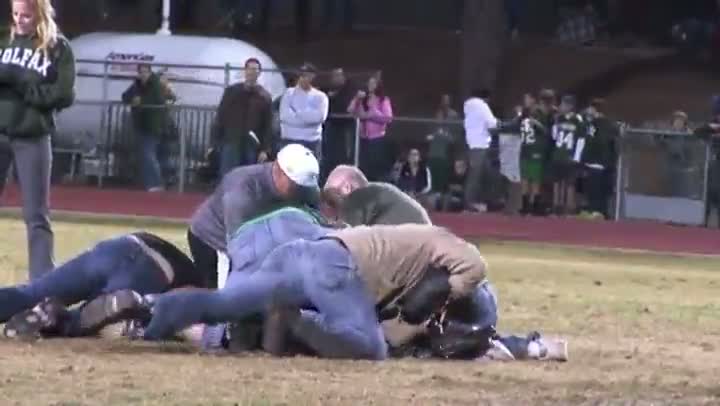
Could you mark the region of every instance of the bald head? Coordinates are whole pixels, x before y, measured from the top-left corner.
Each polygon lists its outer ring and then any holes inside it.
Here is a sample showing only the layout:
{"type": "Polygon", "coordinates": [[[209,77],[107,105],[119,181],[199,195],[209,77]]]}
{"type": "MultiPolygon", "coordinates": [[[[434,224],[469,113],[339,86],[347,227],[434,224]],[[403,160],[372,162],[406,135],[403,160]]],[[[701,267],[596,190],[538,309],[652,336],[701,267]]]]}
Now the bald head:
{"type": "Polygon", "coordinates": [[[366,187],[369,183],[367,179],[360,169],[354,166],[344,165],[339,165],[329,174],[323,190],[323,195],[327,203],[332,207],[337,207],[342,200],[353,191],[360,188],[366,187]]]}
{"type": "Polygon", "coordinates": [[[349,184],[353,190],[359,188],[367,186],[369,182],[361,170],[354,166],[344,165],[339,165],[330,173],[325,184],[325,188],[341,188],[349,184]]]}

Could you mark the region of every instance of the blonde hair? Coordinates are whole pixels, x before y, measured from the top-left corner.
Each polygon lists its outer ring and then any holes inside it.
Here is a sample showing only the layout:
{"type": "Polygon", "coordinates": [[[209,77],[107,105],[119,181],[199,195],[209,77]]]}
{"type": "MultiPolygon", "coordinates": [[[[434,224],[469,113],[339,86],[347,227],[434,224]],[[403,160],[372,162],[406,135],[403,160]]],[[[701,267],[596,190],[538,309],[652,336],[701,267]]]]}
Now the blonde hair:
{"type": "MultiPolygon", "coordinates": [[[[51,0],[10,0],[11,6],[13,2],[22,1],[33,5],[36,22],[37,47],[46,54],[50,48],[56,44],[58,39],[58,27],[55,21],[55,10],[51,3],[51,0]]],[[[15,38],[16,32],[16,28],[13,23],[10,35],[11,40],[15,38]]]]}

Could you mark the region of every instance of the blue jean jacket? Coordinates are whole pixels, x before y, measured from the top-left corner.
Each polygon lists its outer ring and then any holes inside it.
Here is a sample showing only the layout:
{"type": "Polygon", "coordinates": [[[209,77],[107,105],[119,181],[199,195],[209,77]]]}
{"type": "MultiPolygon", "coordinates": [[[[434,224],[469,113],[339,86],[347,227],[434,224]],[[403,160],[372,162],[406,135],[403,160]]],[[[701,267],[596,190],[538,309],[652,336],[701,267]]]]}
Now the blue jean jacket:
{"type": "Polygon", "coordinates": [[[276,248],[283,244],[299,239],[318,239],[333,229],[321,225],[318,219],[314,214],[307,210],[294,207],[284,207],[249,221],[244,224],[228,236],[227,250],[231,265],[231,274],[238,271],[247,272],[253,272],[259,268],[265,258],[276,248]]]}

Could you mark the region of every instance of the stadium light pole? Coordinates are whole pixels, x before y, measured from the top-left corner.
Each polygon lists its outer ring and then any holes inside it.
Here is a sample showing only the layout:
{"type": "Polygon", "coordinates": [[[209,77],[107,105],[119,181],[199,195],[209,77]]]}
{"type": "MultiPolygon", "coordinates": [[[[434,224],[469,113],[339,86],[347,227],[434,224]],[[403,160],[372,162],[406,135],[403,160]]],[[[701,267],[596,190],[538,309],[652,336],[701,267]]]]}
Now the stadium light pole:
{"type": "Polygon", "coordinates": [[[170,18],[171,4],[170,0],[163,0],[162,7],[162,21],[161,26],[157,32],[157,34],[164,35],[171,35],[170,24],[170,18]]]}

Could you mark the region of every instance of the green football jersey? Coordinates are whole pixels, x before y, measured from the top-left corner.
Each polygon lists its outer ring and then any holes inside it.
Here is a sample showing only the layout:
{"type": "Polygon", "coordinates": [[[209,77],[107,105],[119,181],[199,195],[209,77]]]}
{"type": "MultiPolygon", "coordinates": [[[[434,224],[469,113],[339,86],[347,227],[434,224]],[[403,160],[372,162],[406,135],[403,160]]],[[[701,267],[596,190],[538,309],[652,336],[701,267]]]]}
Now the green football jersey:
{"type": "Polygon", "coordinates": [[[582,116],[576,113],[571,113],[558,116],[552,130],[552,137],[554,141],[554,147],[552,156],[554,162],[581,162],[583,152],[585,145],[585,138],[587,134],[586,124],[582,116]]]}
{"type": "Polygon", "coordinates": [[[546,128],[535,118],[531,116],[521,118],[520,125],[520,133],[522,141],[521,155],[521,159],[526,160],[541,160],[544,158],[547,147],[548,136],[546,128]]]}

